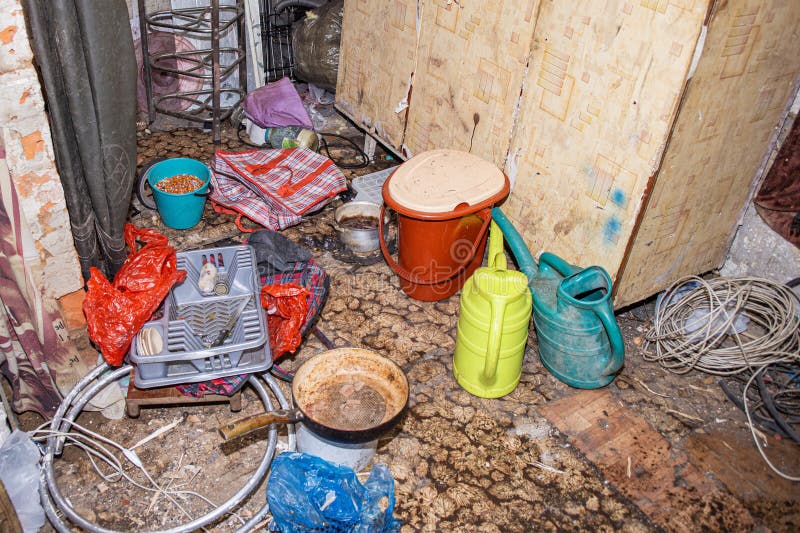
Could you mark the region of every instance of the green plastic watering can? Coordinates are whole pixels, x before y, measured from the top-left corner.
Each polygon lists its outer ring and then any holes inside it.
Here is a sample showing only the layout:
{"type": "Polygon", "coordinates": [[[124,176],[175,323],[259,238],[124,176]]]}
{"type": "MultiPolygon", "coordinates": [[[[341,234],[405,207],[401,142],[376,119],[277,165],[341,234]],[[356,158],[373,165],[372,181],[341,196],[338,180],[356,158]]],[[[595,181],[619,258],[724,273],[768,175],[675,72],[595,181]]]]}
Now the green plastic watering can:
{"type": "Polygon", "coordinates": [[[456,344],[453,362],[453,370],[456,381],[471,394],[485,398],[497,398],[508,394],[515,389],[521,378],[523,357],[529,329],[532,297],[528,287],[528,279],[523,273],[506,269],[506,261],[503,245],[503,235],[498,226],[492,221],[490,233],[487,267],[478,268],[472,276],[466,280],[461,295],[456,344]]]}
{"type": "Polygon", "coordinates": [[[624,364],[624,344],[620,330],[614,316],[611,300],[612,284],[609,274],[601,266],[579,268],[550,253],[542,253],[537,266],[522,238],[509,220],[499,208],[493,208],[492,218],[502,231],[520,269],[527,277],[532,295],[534,322],[538,340],[539,355],[544,366],[559,379],[570,386],[586,389],[599,388],[609,384],[624,364]]]}

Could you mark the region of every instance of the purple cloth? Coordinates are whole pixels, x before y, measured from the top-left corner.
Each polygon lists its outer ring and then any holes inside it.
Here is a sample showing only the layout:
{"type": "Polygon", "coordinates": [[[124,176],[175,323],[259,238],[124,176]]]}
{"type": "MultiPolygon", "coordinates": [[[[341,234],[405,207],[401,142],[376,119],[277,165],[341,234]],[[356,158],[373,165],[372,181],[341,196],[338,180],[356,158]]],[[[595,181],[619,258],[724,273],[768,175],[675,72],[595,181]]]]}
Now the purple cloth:
{"type": "Polygon", "coordinates": [[[309,129],[313,129],[313,125],[297,91],[289,78],[284,77],[279,80],[265,85],[247,94],[242,105],[247,117],[260,127],[264,128],[288,126],[302,126],[309,129]]]}

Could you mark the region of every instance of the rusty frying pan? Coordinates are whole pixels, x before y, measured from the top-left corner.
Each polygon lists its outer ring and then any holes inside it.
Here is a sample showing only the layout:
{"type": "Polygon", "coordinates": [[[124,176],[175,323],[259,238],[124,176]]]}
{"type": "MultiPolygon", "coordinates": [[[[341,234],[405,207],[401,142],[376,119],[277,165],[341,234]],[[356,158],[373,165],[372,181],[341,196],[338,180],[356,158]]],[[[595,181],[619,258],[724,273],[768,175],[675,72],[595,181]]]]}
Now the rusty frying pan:
{"type": "Polygon", "coordinates": [[[305,361],[295,373],[292,385],[293,409],[272,411],[248,417],[220,427],[219,430],[225,440],[229,440],[271,424],[301,422],[318,435],[338,442],[365,442],[376,439],[398,421],[407,403],[409,392],[408,381],[402,369],[392,361],[371,351],[357,348],[341,348],[320,353],[305,361]]]}

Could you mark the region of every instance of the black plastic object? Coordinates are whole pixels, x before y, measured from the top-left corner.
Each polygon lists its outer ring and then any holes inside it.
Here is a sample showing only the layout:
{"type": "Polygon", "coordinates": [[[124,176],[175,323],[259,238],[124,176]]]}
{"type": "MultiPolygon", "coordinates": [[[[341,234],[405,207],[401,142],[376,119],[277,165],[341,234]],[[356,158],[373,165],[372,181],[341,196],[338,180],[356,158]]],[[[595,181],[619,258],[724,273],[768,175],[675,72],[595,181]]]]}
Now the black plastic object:
{"type": "Polygon", "coordinates": [[[295,64],[294,74],[298,78],[330,91],[335,91],[338,71],[344,0],[334,0],[310,12],[306,17],[294,24],[292,31],[292,39],[295,64]]]}
{"type": "Polygon", "coordinates": [[[265,268],[263,273],[266,274],[268,270],[272,271],[285,272],[293,270],[296,263],[307,261],[312,257],[311,251],[307,248],[296,243],[281,233],[267,229],[254,232],[247,242],[254,249],[257,263],[267,263],[269,269],[265,268]]]}
{"type": "Polygon", "coordinates": [[[136,194],[138,199],[142,206],[148,209],[155,210],[157,209],[154,199],[146,194],[147,173],[150,168],[157,163],[166,160],[166,157],[159,157],[147,162],[138,173],[137,180],[136,194]]]}
{"type": "Polygon", "coordinates": [[[278,0],[273,3],[273,8],[275,12],[292,7],[317,8],[326,4],[328,0],[278,0]]]}

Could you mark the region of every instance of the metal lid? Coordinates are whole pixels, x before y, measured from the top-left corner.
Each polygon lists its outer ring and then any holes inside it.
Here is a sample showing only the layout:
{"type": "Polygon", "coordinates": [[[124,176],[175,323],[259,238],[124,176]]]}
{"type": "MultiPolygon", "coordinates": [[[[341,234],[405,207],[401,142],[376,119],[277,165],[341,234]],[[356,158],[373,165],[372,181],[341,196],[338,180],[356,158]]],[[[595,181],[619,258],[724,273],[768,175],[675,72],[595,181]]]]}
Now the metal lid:
{"type": "Polygon", "coordinates": [[[442,149],[425,152],[410,159],[398,167],[389,179],[388,191],[394,201],[406,208],[427,213],[439,213],[452,211],[460,204],[475,205],[494,196],[504,188],[506,179],[502,171],[493,164],[477,156],[462,151],[442,149]]]}

